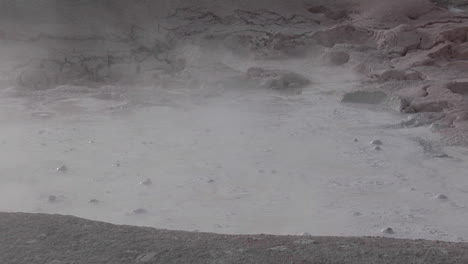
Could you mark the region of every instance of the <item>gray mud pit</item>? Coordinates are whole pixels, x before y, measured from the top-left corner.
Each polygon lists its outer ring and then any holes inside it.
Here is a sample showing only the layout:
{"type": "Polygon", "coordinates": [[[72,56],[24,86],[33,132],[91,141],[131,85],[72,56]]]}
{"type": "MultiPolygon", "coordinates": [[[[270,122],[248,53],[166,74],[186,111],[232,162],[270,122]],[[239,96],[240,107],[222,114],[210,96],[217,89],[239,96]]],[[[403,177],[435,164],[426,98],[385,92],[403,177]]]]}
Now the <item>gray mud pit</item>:
{"type": "MultiPolygon", "coordinates": [[[[354,72],[356,68],[388,69],[393,57],[421,47],[398,38],[377,44],[374,36],[381,36],[367,19],[352,18],[354,11],[345,16],[325,16],[312,13],[296,2],[287,7],[280,3],[269,3],[270,11],[264,9],[265,4],[241,1],[234,6],[205,5],[202,9],[191,7],[174,10],[174,6],[116,1],[112,12],[101,2],[89,2],[73,5],[61,4],[52,15],[48,4],[31,7],[9,6],[25,18],[14,25],[24,31],[19,35],[8,26],[8,13],[3,11],[1,62],[0,131],[0,211],[73,215],[93,220],[166,229],[234,234],[257,234],[292,235],[308,233],[318,236],[384,236],[394,238],[425,239],[461,242],[468,240],[468,179],[468,152],[464,147],[439,145],[440,135],[430,130],[434,122],[454,127],[462,120],[454,114],[464,99],[464,87],[439,85],[436,81],[413,78],[414,70],[402,71],[403,77],[375,80],[376,73],[354,72]],[[414,109],[419,112],[407,119],[407,115],[387,110],[392,89],[385,90],[384,82],[403,89],[411,82],[429,82],[432,88],[415,93],[414,109]],[[324,63],[323,55],[333,51],[335,45],[350,55],[338,63],[324,63]],[[155,29],[151,12],[168,14],[155,29]],[[247,78],[248,69],[273,69],[261,72],[260,78],[247,78]],[[450,102],[437,108],[434,98],[443,93],[450,102]],[[301,47],[301,56],[286,55],[294,47],[301,47]],[[344,19],[354,19],[352,25],[334,27],[344,19]],[[379,92],[355,92],[365,85],[379,92]],[[85,22],[80,13],[95,12],[85,22]],[[32,11],[40,18],[41,24],[29,17],[32,11]],[[339,95],[348,94],[346,103],[341,103],[339,95]],[[16,76],[32,67],[34,73],[16,76]],[[273,24],[275,35],[264,28],[273,24]],[[115,15],[123,13],[129,16],[122,20],[115,15]],[[448,199],[433,199],[442,193],[448,199]],[[369,143],[377,140],[383,143],[378,146],[369,143]],[[98,31],[103,23],[110,27],[98,31]]],[[[274,242],[269,256],[287,256],[289,245],[274,242]]],[[[128,249],[133,260],[153,257],[140,255],[128,249]]],[[[392,244],[397,240],[368,240],[392,244]]],[[[278,241],[293,238],[271,238],[278,241]]]]}

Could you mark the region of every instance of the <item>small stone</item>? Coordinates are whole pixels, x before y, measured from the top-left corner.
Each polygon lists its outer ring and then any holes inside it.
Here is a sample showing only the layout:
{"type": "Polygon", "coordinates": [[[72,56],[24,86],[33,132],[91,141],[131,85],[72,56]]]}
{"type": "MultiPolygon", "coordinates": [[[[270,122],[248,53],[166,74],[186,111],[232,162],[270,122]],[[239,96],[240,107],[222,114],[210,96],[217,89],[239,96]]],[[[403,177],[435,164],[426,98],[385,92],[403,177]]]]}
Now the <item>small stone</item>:
{"type": "Polygon", "coordinates": [[[435,197],[435,198],[441,200],[446,200],[449,198],[447,196],[443,194],[440,194],[435,197]]]}
{"type": "Polygon", "coordinates": [[[152,184],[152,180],[148,178],[148,179],[145,180],[139,183],[142,185],[148,186],[152,184]]]}
{"type": "Polygon", "coordinates": [[[358,139],[354,139],[354,142],[359,142],[359,140],[358,139]]]}
{"type": "Polygon", "coordinates": [[[133,210],[133,214],[137,214],[139,215],[148,213],[148,212],[147,210],[142,208],[138,208],[138,209],[133,210]]]}
{"type": "Polygon", "coordinates": [[[210,179],[206,182],[210,183],[214,183],[215,181],[216,180],[210,179]]]}
{"type": "Polygon", "coordinates": [[[443,154],[439,154],[432,156],[435,158],[451,158],[448,154],[442,153],[443,154]]]}
{"type": "Polygon", "coordinates": [[[117,161],[115,164],[116,167],[120,167],[121,165],[120,161],[117,161]]]}
{"type": "Polygon", "coordinates": [[[87,202],[91,204],[96,204],[100,203],[100,201],[96,199],[92,199],[87,202]]]}
{"type": "Polygon", "coordinates": [[[153,252],[151,253],[149,253],[141,255],[138,259],[138,262],[148,262],[152,260],[157,254],[158,253],[153,252]]]}
{"type": "Polygon", "coordinates": [[[39,242],[35,239],[29,239],[31,240],[27,240],[26,243],[29,244],[33,244],[39,242]]]}
{"type": "Polygon", "coordinates": [[[293,242],[295,243],[293,244],[307,245],[314,244],[318,244],[315,240],[309,239],[301,239],[293,242]]]}
{"type": "Polygon", "coordinates": [[[394,234],[394,230],[392,228],[388,227],[383,229],[382,228],[381,233],[388,234],[394,234]]]}
{"type": "Polygon", "coordinates": [[[54,202],[57,202],[58,200],[56,196],[54,195],[49,195],[48,198],[48,202],[52,202],[50,203],[54,202]]]}
{"type": "Polygon", "coordinates": [[[57,168],[55,169],[60,172],[64,172],[67,171],[67,167],[64,165],[61,166],[57,168]]]}
{"type": "Polygon", "coordinates": [[[360,212],[355,212],[354,211],[353,216],[360,216],[363,214],[360,212]]]}
{"type": "Polygon", "coordinates": [[[278,251],[282,252],[287,250],[289,249],[285,246],[275,246],[277,247],[273,247],[266,250],[273,251],[278,251]]]}
{"type": "Polygon", "coordinates": [[[89,144],[94,144],[96,142],[93,140],[88,141],[89,144]]]}
{"type": "Polygon", "coordinates": [[[383,145],[383,142],[382,141],[377,139],[378,140],[374,140],[370,142],[370,144],[375,145],[383,145]]]}

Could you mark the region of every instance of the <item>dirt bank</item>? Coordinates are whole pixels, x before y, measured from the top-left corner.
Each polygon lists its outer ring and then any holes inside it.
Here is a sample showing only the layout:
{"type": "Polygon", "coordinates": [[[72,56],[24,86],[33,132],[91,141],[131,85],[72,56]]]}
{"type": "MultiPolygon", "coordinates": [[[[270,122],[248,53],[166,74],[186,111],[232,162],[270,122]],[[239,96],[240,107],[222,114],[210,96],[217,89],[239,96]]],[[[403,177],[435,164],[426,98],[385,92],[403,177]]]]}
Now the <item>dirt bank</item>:
{"type": "Polygon", "coordinates": [[[380,238],[353,238],[294,236],[278,236],[256,235],[233,236],[160,230],[150,228],[114,225],[67,216],[35,214],[0,213],[0,262],[11,264],[94,264],[161,263],[311,263],[336,264],[341,263],[358,264],[385,263],[464,264],[468,258],[468,243],[458,243],[432,242],[421,240],[404,240],[380,238]]]}

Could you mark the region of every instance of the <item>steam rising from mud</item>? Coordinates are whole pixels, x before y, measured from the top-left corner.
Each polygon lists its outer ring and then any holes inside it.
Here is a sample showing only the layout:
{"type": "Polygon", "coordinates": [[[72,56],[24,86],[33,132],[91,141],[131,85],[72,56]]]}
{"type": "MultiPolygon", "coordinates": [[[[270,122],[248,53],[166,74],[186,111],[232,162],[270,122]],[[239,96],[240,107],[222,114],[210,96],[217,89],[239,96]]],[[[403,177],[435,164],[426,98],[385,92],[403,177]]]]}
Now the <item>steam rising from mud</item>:
{"type": "MultiPolygon", "coordinates": [[[[175,1],[95,1],[5,1],[0,6],[0,118],[1,123],[0,142],[4,154],[0,155],[0,183],[0,210],[71,214],[110,222],[153,226],[164,228],[230,233],[263,233],[294,234],[308,232],[317,235],[379,235],[391,225],[391,236],[455,240],[468,239],[462,220],[468,216],[465,208],[468,185],[462,176],[466,170],[464,149],[442,147],[428,127],[442,127],[456,119],[445,110],[461,111],[466,83],[458,79],[447,85],[434,82],[434,74],[441,74],[438,67],[466,55],[458,29],[448,32],[420,26],[434,17],[451,16],[446,9],[425,0],[403,1],[270,1],[179,0],[175,1]],[[437,46],[450,41],[450,52],[437,46]]],[[[461,69],[458,64],[443,69],[461,69]]]]}

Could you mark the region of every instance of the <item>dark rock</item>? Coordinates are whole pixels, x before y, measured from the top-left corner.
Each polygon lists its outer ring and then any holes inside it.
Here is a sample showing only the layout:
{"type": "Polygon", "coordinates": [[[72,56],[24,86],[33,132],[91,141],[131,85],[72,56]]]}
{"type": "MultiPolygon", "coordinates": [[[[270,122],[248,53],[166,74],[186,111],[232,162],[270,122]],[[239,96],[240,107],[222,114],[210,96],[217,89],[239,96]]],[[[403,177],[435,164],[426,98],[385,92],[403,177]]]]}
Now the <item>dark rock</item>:
{"type": "Polygon", "coordinates": [[[379,104],[383,102],[387,98],[387,94],[385,92],[379,91],[354,91],[356,92],[351,92],[347,93],[343,96],[342,101],[344,103],[350,103],[369,104],[379,104]]]}
{"type": "Polygon", "coordinates": [[[294,93],[301,93],[303,88],[304,88],[312,82],[300,74],[298,74],[293,72],[280,70],[273,70],[255,67],[248,69],[246,75],[248,80],[254,80],[258,82],[260,87],[262,88],[285,92],[294,93]]]}
{"type": "Polygon", "coordinates": [[[393,229],[389,227],[385,228],[380,231],[385,234],[393,234],[395,233],[393,229]]]}
{"type": "Polygon", "coordinates": [[[323,57],[325,64],[332,66],[338,66],[343,65],[349,62],[350,58],[350,56],[348,53],[341,51],[334,51],[330,52],[323,57]]]}

